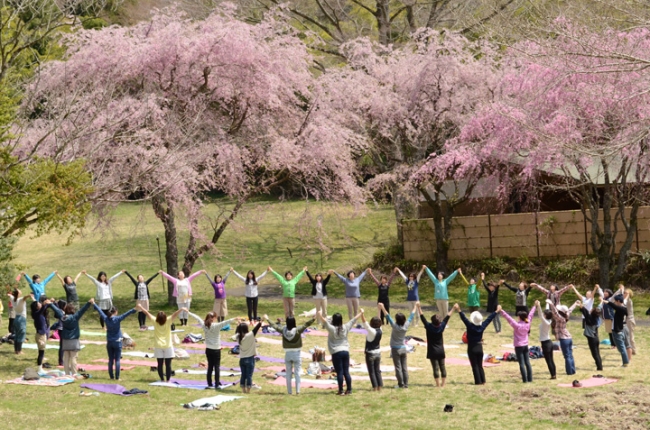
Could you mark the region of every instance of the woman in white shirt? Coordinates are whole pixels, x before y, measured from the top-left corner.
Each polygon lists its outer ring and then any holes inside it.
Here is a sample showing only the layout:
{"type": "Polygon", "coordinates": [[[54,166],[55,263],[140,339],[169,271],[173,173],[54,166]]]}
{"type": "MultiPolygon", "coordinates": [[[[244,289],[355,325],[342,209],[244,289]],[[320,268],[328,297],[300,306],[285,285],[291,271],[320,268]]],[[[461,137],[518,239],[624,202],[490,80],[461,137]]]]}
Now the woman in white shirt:
{"type": "Polygon", "coordinates": [[[14,338],[14,350],[16,355],[22,355],[22,345],[25,340],[26,334],[26,304],[27,300],[31,296],[22,296],[22,292],[18,289],[14,289],[12,293],[8,295],[12,306],[15,312],[15,317],[13,322],[14,338]]]}
{"type": "Polygon", "coordinates": [[[245,295],[249,321],[259,320],[257,312],[258,302],[258,283],[266,275],[268,271],[264,271],[260,276],[256,277],[255,272],[251,270],[249,270],[245,278],[232,268],[230,270],[241,280],[245,283],[245,295]]]}
{"type": "Polygon", "coordinates": [[[553,342],[550,337],[550,332],[552,320],[552,313],[550,309],[543,310],[539,301],[535,301],[535,305],[541,322],[539,326],[539,335],[541,344],[541,348],[548,368],[551,375],[551,379],[556,379],[556,368],[553,357],[553,351],[554,347],[553,342]]]}
{"type": "MultiPolygon", "coordinates": [[[[109,279],[104,271],[100,271],[97,278],[95,278],[88,274],[85,269],[81,272],[88,277],[96,286],[96,294],[95,301],[98,307],[108,316],[110,310],[113,306],[112,297],[113,299],[112,288],[112,284],[125,270],[119,272],[109,279]]],[[[102,329],[105,328],[104,320],[99,318],[102,329]]]]}

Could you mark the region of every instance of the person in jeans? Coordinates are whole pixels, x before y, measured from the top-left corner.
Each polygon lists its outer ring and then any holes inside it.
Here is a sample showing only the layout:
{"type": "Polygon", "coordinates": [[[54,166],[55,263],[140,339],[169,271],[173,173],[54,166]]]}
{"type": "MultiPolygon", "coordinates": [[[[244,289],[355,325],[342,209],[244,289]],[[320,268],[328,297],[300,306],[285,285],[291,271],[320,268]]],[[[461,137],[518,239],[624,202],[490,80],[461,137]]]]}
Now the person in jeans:
{"type": "Polygon", "coordinates": [[[441,322],[437,315],[433,315],[429,324],[422,312],[420,303],[417,307],[419,315],[427,334],[427,354],[426,358],[430,360],[433,369],[434,379],[437,387],[444,387],[446,379],[445,356],[443,333],[450,318],[454,311],[453,307],[441,322]]]}
{"type": "MultiPolygon", "coordinates": [[[[381,304],[377,305],[385,312],[388,322],[391,326],[392,330],[390,339],[391,355],[395,369],[396,376],[398,383],[397,388],[408,388],[407,348],[406,350],[405,339],[406,333],[415,315],[415,309],[410,314],[408,320],[403,313],[397,313],[394,320],[381,304]]],[[[420,304],[417,301],[416,308],[420,304]]]]}
{"type": "Polygon", "coordinates": [[[264,318],[269,324],[273,328],[278,332],[282,334],[282,343],[285,354],[286,381],[288,394],[292,395],[292,374],[295,374],[295,380],[296,394],[300,394],[300,386],[301,382],[300,373],[302,369],[301,364],[302,333],[314,323],[315,319],[311,319],[301,326],[296,328],[296,321],[294,317],[290,317],[286,318],[286,326],[281,326],[270,321],[268,315],[264,315],[264,318]]]}
{"type": "Polygon", "coordinates": [[[122,315],[117,316],[118,312],[117,308],[113,307],[110,309],[107,316],[96,304],[92,304],[105,324],[107,329],[106,335],[108,358],[108,372],[111,380],[115,379],[120,380],[120,363],[122,348],[122,341],[121,322],[127,317],[136,312],[135,308],[131,309],[122,315]],[[115,365],[115,373],[113,370],[113,365],[115,365]]]}
{"type": "Polygon", "coordinates": [[[497,306],[496,312],[491,313],[484,322],[483,317],[478,311],[471,313],[469,320],[460,309],[459,305],[456,303],[453,308],[458,311],[461,318],[467,329],[468,350],[468,355],[472,369],[475,385],[484,385],[486,381],[483,365],[483,352],[482,339],[485,329],[501,310],[501,305],[497,306]]]}
{"type": "Polygon", "coordinates": [[[598,370],[599,371],[603,371],[602,360],[600,353],[599,344],[598,328],[600,324],[600,317],[602,313],[602,307],[603,299],[601,295],[600,299],[601,303],[598,307],[593,307],[593,302],[590,310],[587,304],[586,305],[583,299],[576,303],[580,308],[583,318],[584,335],[587,339],[589,348],[598,370]]]}
{"type": "Polygon", "coordinates": [[[247,323],[240,323],[236,330],[236,337],[240,347],[239,362],[241,371],[240,384],[243,393],[250,393],[251,387],[259,388],[259,386],[253,384],[252,379],[255,367],[256,344],[255,337],[261,326],[261,321],[255,325],[252,331],[249,332],[249,328],[247,323]]]}
{"type": "Polygon", "coordinates": [[[624,296],[620,294],[616,294],[605,303],[605,307],[610,307],[614,312],[612,328],[612,333],[615,345],[621,355],[622,359],[623,367],[627,367],[629,363],[629,357],[627,347],[627,342],[625,334],[625,319],[628,313],[627,309],[624,305],[624,296]]]}
{"type": "MultiPolygon", "coordinates": [[[[517,313],[518,320],[513,319],[503,308],[500,312],[513,329],[514,333],[513,343],[523,382],[526,383],[533,381],[532,368],[530,363],[529,350],[528,346],[529,342],[529,335],[532,319],[535,312],[535,307],[534,307],[527,313],[521,311],[517,313]]],[[[535,306],[540,304],[537,300],[535,306]]]]}
{"type": "Polygon", "coordinates": [[[322,273],[317,273],[313,278],[307,270],[306,274],[309,280],[312,285],[312,289],[311,294],[314,301],[315,307],[317,312],[321,311],[324,317],[327,318],[327,285],[332,277],[329,273],[323,280],[322,273]]]}
{"type": "MultiPolygon", "coordinates": [[[[419,303],[419,284],[422,273],[424,272],[425,266],[423,265],[420,271],[417,275],[413,272],[408,275],[408,277],[398,268],[398,272],[405,282],[407,289],[407,297],[406,299],[409,304],[409,308],[411,313],[415,313],[417,305],[415,304],[419,303]]],[[[418,321],[419,320],[415,319],[414,326],[418,326],[418,321]]]]}
{"type": "MultiPolygon", "coordinates": [[[[390,286],[396,274],[398,273],[399,269],[395,268],[389,277],[382,275],[379,280],[373,275],[371,267],[366,270],[370,276],[377,286],[378,288],[378,294],[377,303],[382,303],[387,311],[391,310],[390,309],[390,305],[389,292],[390,286]]],[[[385,315],[383,311],[379,310],[379,317],[383,326],[385,322],[385,315]]]]}
{"type": "Polygon", "coordinates": [[[334,368],[337,375],[338,391],[338,395],[352,395],[352,383],[349,371],[349,365],[350,361],[348,336],[349,332],[363,312],[362,308],[359,314],[353,317],[348,323],[344,324],[340,313],[335,313],[332,317],[331,323],[324,318],[321,312],[317,312],[317,318],[321,321],[328,332],[328,349],[331,355],[334,368]],[[343,383],[344,379],[347,387],[345,393],[343,390],[343,383]]]}
{"type": "Polygon", "coordinates": [[[360,284],[363,280],[368,270],[362,272],[358,277],[357,277],[354,271],[349,271],[345,277],[338,273],[330,269],[329,274],[334,273],[342,281],[345,286],[346,303],[348,310],[348,316],[350,320],[359,312],[360,290],[360,284]]]}
{"type": "MultiPolygon", "coordinates": [[[[487,304],[486,309],[489,314],[495,312],[499,304],[499,300],[498,296],[499,292],[499,287],[506,281],[500,280],[498,284],[491,282],[486,283],[485,278],[485,273],[481,273],[481,278],[483,285],[486,290],[488,294],[487,304]]],[[[501,329],[501,324],[499,314],[497,314],[494,319],[493,323],[496,333],[500,333],[501,329]]]]}
{"type": "Polygon", "coordinates": [[[365,348],[365,359],[373,391],[380,391],[383,387],[383,380],[381,374],[381,355],[380,344],[383,333],[381,328],[382,322],[379,317],[372,317],[369,323],[366,319],[364,313],[361,313],[361,319],[367,330],[365,348]]]}
{"type": "Polygon", "coordinates": [[[541,304],[536,300],[536,306],[540,320],[539,331],[539,339],[541,343],[541,348],[552,380],[556,378],[556,367],[553,356],[554,347],[553,342],[550,337],[550,334],[553,316],[551,311],[542,309],[541,304]]]}
{"type": "Polygon", "coordinates": [[[573,344],[571,335],[567,329],[567,323],[572,312],[576,305],[575,304],[568,308],[564,305],[560,305],[556,307],[552,300],[548,299],[545,301],[549,305],[555,325],[555,333],[560,343],[561,350],[565,360],[565,369],[567,375],[572,375],[576,373],[575,364],[572,352],[573,344]]]}

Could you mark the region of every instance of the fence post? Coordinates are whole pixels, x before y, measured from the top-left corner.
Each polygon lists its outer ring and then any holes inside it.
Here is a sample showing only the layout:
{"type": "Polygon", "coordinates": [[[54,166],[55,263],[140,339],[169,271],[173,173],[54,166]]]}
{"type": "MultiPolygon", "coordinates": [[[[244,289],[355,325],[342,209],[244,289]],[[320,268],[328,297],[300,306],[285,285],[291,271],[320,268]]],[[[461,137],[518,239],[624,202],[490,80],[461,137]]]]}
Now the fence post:
{"type": "Polygon", "coordinates": [[[491,216],[489,212],[488,213],[488,222],[489,236],[490,254],[490,258],[493,258],[493,248],[492,239],[491,220],[491,216]]]}
{"type": "Polygon", "coordinates": [[[588,247],[588,242],[587,225],[586,214],[583,210],[583,220],[584,228],[585,248],[585,255],[587,255],[589,254],[588,247]]]}
{"type": "Polygon", "coordinates": [[[540,257],[540,252],[539,233],[539,229],[538,212],[536,211],[534,212],[535,224],[536,246],[537,256],[538,260],[540,257]]]}

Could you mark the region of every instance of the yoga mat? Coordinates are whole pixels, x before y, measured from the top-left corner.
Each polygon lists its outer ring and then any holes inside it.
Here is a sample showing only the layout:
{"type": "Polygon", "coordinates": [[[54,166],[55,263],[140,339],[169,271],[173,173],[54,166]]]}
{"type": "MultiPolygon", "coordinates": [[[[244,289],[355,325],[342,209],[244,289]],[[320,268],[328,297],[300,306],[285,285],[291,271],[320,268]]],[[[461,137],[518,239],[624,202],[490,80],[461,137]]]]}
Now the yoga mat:
{"type": "MultiPolygon", "coordinates": [[[[349,368],[349,372],[368,373],[367,366],[364,364],[359,365],[361,366],[355,367],[351,367],[349,368]]],[[[381,373],[386,372],[394,372],[395,370],[394,366],[388,365],[384,365],[380,366],[380,368],[381,373]]],[[[422,368],[411,367],[407,367],[409,372],[422,370],[422,368]]]]}
{"type": "MultiPolygon", "coordinates": [[[[148,384],[154,386],[166,387],[173,388],[179,388],[201,390],[205,390],[207,387],[207,383],[203,381],[202,385],[194,384],[180,384],[173,382],[164,382],[160,381],[148,384]]],[[[220,390],[234,385],[237,383],[231,382],[221,381],[221,385],[220,390]]]]}
{"type": "MultiPolygon", "coordinates": [[[[39,349],[37,344],[28,343],[24,343],[22,346],[23,349],[28,349],[35,350],[39,349]]],[[[46,349],[52,349],[56,350],[60,349],[58,344],[54,345],[50,344],[46,344],[46,349]]],[[[82,345],[81,344],[80,349],[84,349],[86,345],[82,345]]]]}
{"type": "MultiPolygon", "coordinates": [[[[351,375],[351,379],[357,381],[365,381],[370,382],[370,380],[368,376],[356,375],[351,375]]],[[[395,381],[398,379],[394,376],[386,375],[386,374],[382,372],[382,380],[390,380],[395,381]]]]}
{"type": "MultiPolygon", "coordinates": [[[[380,347],[380,351],[383,352],[387,352],[391,350],[390,346],[382,346],[384,347],[380,347]]],[[[365,349],[356,349],[353,351],[358,352],[365,352],[365,349]]]]}
{"type": "Polygon", "coordinates": [[[326,331],[315,331],[313,330],[309,332],[306,332],[307,335],[314,336],[324,337],[328,337],[328,332],[326,331]]]}
{"type": "Polygon", "coordinates": [[[131,351],[130,351],[126,352],[122,352],[121,356],[128,356],[146,358],[154,358],[154,353],[152,352],[131,351]]]}
{"type": "Polygon", "coordinates": [[[587,388],[601,386],[617,382],[617,379],[603,378],[592,378],[594,377],[588,379],[579,381],[582,383],[582,387],[573,387],[572,384],[558,384],[559,387],[570,388],[587,388]]]}
{"type": "MultiPolygon", "coordinates": [[[[207,348],[206,344],[194,343],[188,343],[186,344],[181,344],[182,347],[185,348],[201,349],[204,350],[207,348]]],[[[239,344],[235,342],[222,341],[221,343],[221,347],[231,348],[239,344]]]]}
{"type": "Polygon", "coordinates": [[[43,378],[37,380],[33,380],[25,381],[22,377],[11,380],[5,381],[6,384],[14,384],[25,385],[40,386],[57,387],[69,384],[75,381],[74,377],[66,376],[61,377],[43,378]]]}
{"type": "MultiPolygon", "coordinates": [[[[185,332],[185,330],[183,329],[175,329],[177,330],[172,330],[171,333],[178,333],[185,332]]],[[[154,326],[148,326],[147,329],[148,331],[152,331],[154,330],[154,326]]],[[[82,333],[83,335],[83,330],[82,333]]]]}
{"type": "Polygon", "coordinates": [[[282,358],[278,358],[266,356],[256,356],[257,359],[258,357],[260,361],[263,361],[275,363],[285,363],[285,360],[282,358]]]}
{"type": "Polygon", "coordinates": [[[231,401],[242,398],[242,396],[234,396],[219,395],[211,397],[201,398],[189,403],[190,406],[197,408],[203,406],[207,404],[214,405],[219,405],[223,403],[231,401]]]}
{"type": "MultiPolygon", "coordinates": [[[[471,364],[469,360],[470,359],[451,358],[447,357],[445,360],[445,364],[456,365],[470,366],[471,364]]],[[[487,362],[483,361],[483,367],[491,367],[500,366],[500,364],[487,362]]]]}
{"type": "MultiPolygon", "coordinates": [[[[207,369],[197,370],[185,369],[181,369],[179,372],[177,369],[176,374],[181,373],[195,375],[207,375],[207,369]]],[[[225,377],[240,376],[242,372],[238,372],[230,370],[220,370],[220,375],[221,377],[225,377]]]]}
{"type": "Polygon", "coordinates": [[[91,331],[81,330],[80,333],[81,335],[86,336],[100,336],[104,337],[106,336],[106,332],[105,331],[101,332],[95,332],[91,331]]]}
{"type": "Polygon", "coordinates": [[[204,355],[205,353],[204,351],[200,350],[185,349],[185,351],[189,354],[200,354],[204,355]]]}
{"type": "MultiPolygon", "coordinates": [[[[332,389],[338,388],[337,381],[335,380],[319,380],[305,379],[301,379],[301,389],[304,388],[332,389]]],[[[278,377],[277,379],[273,380],[267,382],[273,385],[284,386],[286,387],[286,379],[283,377],[278,377]]],[[[292,380],[292,386],[295,387],[295,380],[292,380]]]]}
{"type": "Polygon", "coordinates": [[[501,347],[507,348],[513,350],[515,349],[514,345],[512,343],[510,344],[502,344],[501,347]]]}
{"type": "Polygon", "coordinates": [[[258,342],[263,343],[271,344],[276,345],[281,345],[282,343],[282,341],[278,339],[268,338],[261,336],[260,336],[256,338],[258,342]]]}
{"type": "Polygon", "coordinates": [[[367,335],[368,333],[369,332],[365,329],[354,328],[350,330],[350,333],[353,333],[367,335]]]}
{"type": "MultiPolygon", "coordinates": [[[[125,359],[121,360],[120,365],[124,365],[122,364],[137,366],[157,367],[157,361],[132,360],[123,360],[125,359]]],[[[95,362],[108,363],[108,359],[96,359],[92,361],[95,362]]]]}
{"type": "MultiPolygon", "coordinates": [[[[78,370],[82,369],[85,371],[108,371],[108,366],[106,365],[81,364],[80,364],[77,365],[78,369],[78,370]]],[[[125,371],[134,369],[136,367],[134,366],[123,366],[121,365],[123,361],[121,361],[120,366],[121,371],[125,371]]],[[[57,366],[57,368],[63,368],[63,366],[57,366]]]]}
{"type": "Polygon", "coordinates": [[[94,384],[81,384],[79,388],[84,388],[89,389],[108,394],[111,394],[123,396],[130,396],[130,394],[124,394],[122,393],[128,389],[120,385],[116,384],[106,384],[96,383],[94,384]]]}
{"type": "Polygon", "coordinates": [[[87,344],[96,345],[105,345],[108,343],[105,341],[96,341],[84,340],[80,340],[80,344],[82,344],[89,345],[87,344]]]}

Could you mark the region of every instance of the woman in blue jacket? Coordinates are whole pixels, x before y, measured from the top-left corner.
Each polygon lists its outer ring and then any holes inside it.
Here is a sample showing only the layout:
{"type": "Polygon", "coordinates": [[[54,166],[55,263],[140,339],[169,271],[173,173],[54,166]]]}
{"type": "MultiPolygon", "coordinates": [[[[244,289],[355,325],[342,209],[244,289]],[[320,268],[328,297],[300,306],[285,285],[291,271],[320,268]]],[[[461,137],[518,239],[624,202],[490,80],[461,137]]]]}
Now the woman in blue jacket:
{"type": "Polygon", "coordinates": [[[121,322],[130,315],[136,312],[135,308],[131,309],[122,315],[117,316],[118,310],[114,306],[110,309],[107,316],[96,304],[92,304],[100,317],[105,323],[107,330],[106,336],[107,340],[108,366],[108,372],[111,380],[115,379],[120,380],[120,362],[122,347],[122,341],[121,322]],[[115,364],[115,372],[113,372],[113,364],[115,364]]]}
{"type": "Polygon", "coordinates": [[[62,347],[64,351],[63,359],[64,363],[64,371],[66,375],[77,375],[77,358],[80,347],[80,332],[79,321],[92,304],[94,306],[94,298],[91,298],[82,308],[75,312],[74,305],[70,303],[65,305],[64,312],[50,303],[50,307],[61,321],[62,329],[60,334],[62,342],[62,347]]]}

